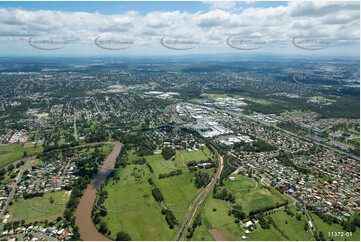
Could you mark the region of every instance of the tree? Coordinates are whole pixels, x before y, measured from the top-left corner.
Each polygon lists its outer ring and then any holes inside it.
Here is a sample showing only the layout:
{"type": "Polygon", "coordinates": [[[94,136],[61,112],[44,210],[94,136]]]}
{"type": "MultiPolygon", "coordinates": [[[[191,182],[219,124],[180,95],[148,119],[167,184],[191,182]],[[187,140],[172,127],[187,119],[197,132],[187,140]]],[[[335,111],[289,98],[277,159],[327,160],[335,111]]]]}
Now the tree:
{"type": "Polygon", "coordinates": [[[246,216],[246,215],[242,210],[242,206],[240,204],[236,204],[233,208],[232,213],[236,219],[241,220],[243,220],[246,216]]]}
{"type": "Polygon", "coordinates": [[[99,232],[103,233],[103,234],[107,233],[108,229],[108,228],[105,222],[103,221],[101,222],[100,223],[99,232]]]}
{"type": "Polygon", "coordinates": [[[13,170],[15,168],[13,164],[10,164],[7,169],[8,172],[13,170]]]}
{"type": "Polygon", "coordinates": [[[160,154],[162,154],[164,159],[167,160],[168,160],[177,153],[176,152],[176,151],[169,147],[166,147],[162,149],[162,153],[160,154]]]}
{"type": "Polygon", "coordinates": [[[154,188],[152,191],[152,194],[154,198],[157,202],[161,202],[165,199],[164,198],[161,192],[158,188],[154,188]]]}
{"type": "Polygon", "coordinates": [[[100,216],[105,217],[107,214],[107,210],[103,209],[100,209],[100,216]]]}
{"type": "Polygon", "coordinates": [[[130,235],[129,235],[126,233],[122,232],[118,232],[116,236],[116,241],[131,241],[131,239],[130,235]]]}
{"type": "Polygon", "coordinates": [[[306,222],[304,224],[304,230],[307,231],[308,230],[308,226],[306,222]]]}

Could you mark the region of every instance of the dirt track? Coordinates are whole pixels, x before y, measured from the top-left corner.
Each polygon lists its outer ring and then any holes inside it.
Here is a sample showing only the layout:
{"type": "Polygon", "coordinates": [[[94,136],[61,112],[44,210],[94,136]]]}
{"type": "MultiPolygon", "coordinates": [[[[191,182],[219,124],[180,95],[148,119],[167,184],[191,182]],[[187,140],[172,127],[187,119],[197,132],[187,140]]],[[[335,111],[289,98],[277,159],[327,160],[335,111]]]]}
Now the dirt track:
{"type": "Polygon", "coordinates": [[[226,241],[226,238],[225,240],[219,231],[215,229],[212,229],[208,231],[216,241],[226,241]]]}

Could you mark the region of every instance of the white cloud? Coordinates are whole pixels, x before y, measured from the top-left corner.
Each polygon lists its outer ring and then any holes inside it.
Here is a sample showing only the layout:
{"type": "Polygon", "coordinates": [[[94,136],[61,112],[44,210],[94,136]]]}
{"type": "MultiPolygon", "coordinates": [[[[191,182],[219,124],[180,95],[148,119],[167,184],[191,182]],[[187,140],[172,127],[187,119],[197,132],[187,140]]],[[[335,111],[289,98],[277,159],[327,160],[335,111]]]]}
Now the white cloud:
{"type": "Polygon", "coordinates": [[[232,1],[228,1],[227,0],[223,1],[205,1],[204,3],[208,4],[209,5],[211,9],[217,9],[230,10],[234,9],[237,2],[232,1]]]}
{"type": "MultiPolygon", "coordinates": [[[[0,40],[3,46],[10,45],[14,46],[17,39],[20,45],[30,36],[37,35],[56,34],[69,39],[72,43],[76,43],[82,47],[94,48],[94,39],[100,34],[106,32],[120,33],[124,37],[131,37],[135,39],[135,45],[148,46],[151,52],[158,53],[162,48],[159,44],[159,40],[162,36],[169,35],[200,40],[203,45],[216,45],[228,51],[225,41],[228,35],[241,35],[245,37],[263,40],[280,45],[288,45],[293,37],[321,37],[333,40],[333,43],[357,42],[353,47],[359,49],[359,42],[360,16],[359,3],[351,2],[325,2],[321,1],[309,2],[298,2],[290,2],[287,6],[269,7],[265,8],[257,7],[244,7],[240,13],[225,9],[233,9],[235,3],[225,2],[213,2],[208,4],[213,7],[211,11],[194,13],[175,11],[151,12],[143,16],[139,12],[133,11],[116,15],[105,15],[97,13],[50,11],[31,11],[16,9],[8,9],[0,8],[0,40]]],[[[0,51],[4,51],[4,47],[0,51]]]]}

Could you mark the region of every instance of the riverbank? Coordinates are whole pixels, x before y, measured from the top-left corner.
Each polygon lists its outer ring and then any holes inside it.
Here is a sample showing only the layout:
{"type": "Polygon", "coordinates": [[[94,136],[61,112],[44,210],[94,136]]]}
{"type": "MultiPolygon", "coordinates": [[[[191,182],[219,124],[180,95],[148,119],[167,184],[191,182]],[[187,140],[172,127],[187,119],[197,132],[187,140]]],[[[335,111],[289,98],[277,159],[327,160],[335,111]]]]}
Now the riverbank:
{"type": "Polygon", "coordinates": [[[102,165],[102,168],[87,187],[78,205],[77,210],[75,214],[76,218],[76,225],[78,226],[80,235],[82,240],[91,241],[109,241],[110,239],[99,233],[92,220],[91,215],[93,207],[97,194],[99,188],[102,183],[107,178],[114,168],[116,159],[120,152],[123,145],[119,142],[111,142],[115,145],[112,151],[105,160],[102,165]]]}

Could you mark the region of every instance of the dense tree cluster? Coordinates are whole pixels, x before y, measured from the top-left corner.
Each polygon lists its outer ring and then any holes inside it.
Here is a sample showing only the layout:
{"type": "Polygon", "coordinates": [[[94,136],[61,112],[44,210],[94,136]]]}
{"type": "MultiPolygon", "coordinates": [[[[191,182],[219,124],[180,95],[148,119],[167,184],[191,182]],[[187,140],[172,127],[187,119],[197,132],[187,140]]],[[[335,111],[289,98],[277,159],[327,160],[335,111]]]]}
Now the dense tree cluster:
{"type": "Polygon", "coordinates": [[[256,218],[257,218],[261,227],[261,228],[266,229],[270,229],[270,225],[269,221],[265,218],[263,214],[259,214],[256,218]]]}
{"type": "Polygon", "coordinates": [[[236,164],[237,161],[235,157],[226,155],[224,157],[224,165],[220,178],[220,182],[222,183],[224,179],[227,179],[230,174],[234,172],[239,165],[236,164]]]}
{"type": "Polygon", "coordinates": [[[157,202],[161,202],[165,199],[164,198],[159,188],[156,187],[152,189],[152,194],[154,198],[157,202]]]}
{"type": "Polygon", "coordinates": [[[166,148],[163,148],[161,153],[164,159],[167,160],[171,159],[176,153],[177,152],[173,149],[169,147],[164,147],[166,148]]]}
{"type": "Polygon", "coordinates": [[[168,210],[166,210],[162,209],[162,214],[165,215],[165,219],[168,224],[170,229],[172,229],[177,225],[179,224],[175,216],[172,211],[168,210]]]}
{"type": "Polygon", "coordinates": [[[3,167],[3,169],[0,169],[0,180],[2,180],[6,173],[6,171],[3,167]]]}
{"type": "Polygon", "coordinates": [[[344,230],[348,231],[349,232],[355,232],[358,226],[359,228],[360,226],[360,220],[359,216],[361,215],[355,213],[354,217],[352,218],[348,221],[343,221],[340,223],[344,230]]]}
{"type": "Polygon", "coordinates": [[[233,204],[235,201],[236,197],[230,192],[225,188],[221,189],[219,186],[215,186],[213,190],[213,198],[218,199],[219,199],[232,202],[233,204]]]}
{"type": "Polygon", "coordinates": [[[43,197],[44,195],[44,193],[35,192],[31,193],[26,193],[26,191],[23,195],[24,200],[25,199],[28,199],[36,197],[43,197]]]}
{"type": "Polygon", "coordinates": [[[258,209],[252,210],[249,211],[249,215],[252,216],[256,215],[254,214],[264,213],[266,212],[274,209],[277,208],[284,206],[286,206],[288,204],[288,200],[286,200],[281,203],[278,202],[274,205],[272,205],[258,209]]]}
{"type": "Polygon", "coordinates": [[[154,170],[152,166],[148,163],[146,163],[146,165],[151,173],[154,173],[154,170]]]}
{"type": "Polygon", "coordinates": [[[118,232],[116,236],[116,241],[131,241],[131,239],[130,235],[129,235],[126,233],[122,232],[118,232]]]}
{"type": "Polygon", "coordinates": [[[144,165],[146,163],[146,159],[144,158],[140,158],[140,159],[132,161],[132,164],[144,165]]]}
{"type": "Polygon", "coordinates": [[[198,172],[195,177],[195,184],[196,188],[206,187],[205,186],[210,182],[210,178],[211,179],[209,174],[204,172],[198,172]]]}
{"type": "Polygon", "coordinates": [[[161,179],[174,176],[180,175],[182,174],[182,170],[178,169],[173,171],[172,171],[169,173],[163,173],[159,174],[158,179],[161,179]]]}
{"type": "Polygon", "coordinates": [[[243,210],[242,206],[240,204],[236,204],[234,205],[233,205],[231,213],[232,213],[235,218],[236,218],[237,222],[246,218],[246,215],[244,211],[243,210]]]}
{"type": "Polygon", "coordinates": [[[202,218],[200,213],[198,213],[195,218],[193,222],[191,227],[188,228],[188,232],[186,237],[189,239],[193,237],[194,232],[196,228],[202,224],[202,218]]]}
{"type": "Polygon", "coordinates": [[[137,132],[137,135],[133,135],[129,134],[123,137],[122,143],[127,144],[127,145],[130,149],[134,149],[136,154],[139,156],[142,156],[153,155],[156,148],[155,144],[149,140],[148,135],[150,135],[145,132],[137,132]]]}
{"type": "Polygon", "coordinates": [[[115,168],[125,168],[127,165],[128,156],[127,151],[131,148],[126,144],[124,144],[119,154],[116,159],[115,166],[115,168]]]}

